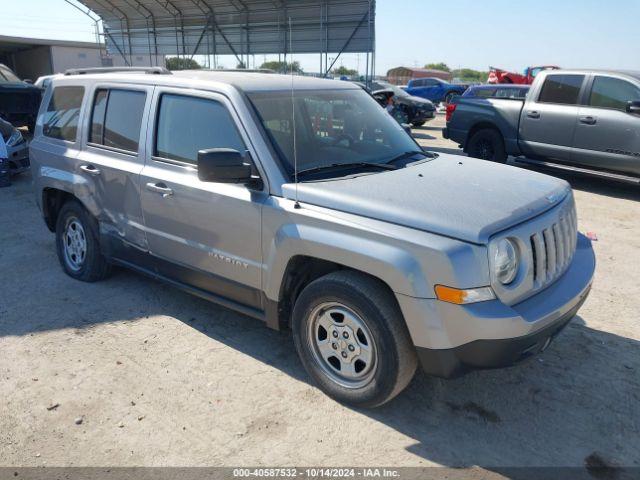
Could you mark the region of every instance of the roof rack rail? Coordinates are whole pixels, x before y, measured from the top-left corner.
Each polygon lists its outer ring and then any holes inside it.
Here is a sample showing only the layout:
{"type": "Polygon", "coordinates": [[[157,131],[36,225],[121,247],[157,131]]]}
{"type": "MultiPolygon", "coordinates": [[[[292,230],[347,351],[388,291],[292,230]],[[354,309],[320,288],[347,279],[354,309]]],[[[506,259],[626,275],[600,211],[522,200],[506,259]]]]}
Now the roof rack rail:
{"type": "Polygon", "coordinates": [[[79,68],[69,69],[65,71],[65,75],[79,75],[99,73],[136,72],[140,72],[148,74],[159,74],[157,75],[171,74],[171,71],[163,67],[96,67],[94,68],[79,68]]]}

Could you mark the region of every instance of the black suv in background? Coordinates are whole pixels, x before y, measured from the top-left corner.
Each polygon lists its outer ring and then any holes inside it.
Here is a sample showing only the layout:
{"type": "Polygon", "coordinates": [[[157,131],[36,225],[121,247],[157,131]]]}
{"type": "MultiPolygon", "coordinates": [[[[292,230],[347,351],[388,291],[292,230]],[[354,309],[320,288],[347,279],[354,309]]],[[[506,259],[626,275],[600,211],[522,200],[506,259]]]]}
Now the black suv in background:
{"type": "Polygon", "coordinates": [[[10,69],[5,64],[0,64],[0,116],[17,127],[27,126],[32,133],[35,125],[38,110],[41,98],[41,90],[28,82],[23,81],[10,69]]]}

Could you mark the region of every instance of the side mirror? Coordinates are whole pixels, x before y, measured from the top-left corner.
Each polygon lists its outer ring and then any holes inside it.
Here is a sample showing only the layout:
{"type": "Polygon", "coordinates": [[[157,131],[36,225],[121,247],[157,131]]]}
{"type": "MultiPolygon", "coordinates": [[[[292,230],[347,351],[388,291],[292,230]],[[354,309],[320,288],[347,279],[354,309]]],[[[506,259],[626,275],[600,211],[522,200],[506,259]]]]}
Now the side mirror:
{"type": "Polygon", "coordinates": [[[251,180],[252,169],[250,164],[246,163],[243,155],[238,150],[223,148],[213,148],[198,151],[198,178],[202,181],[206,182],[229,183],[245,183],[251,180]]]}
{"type": "Polygon", "coordinates": [[[640,114],[640,101],[629,101],[627,104],[626,110],[628,113],[635,114],[640,114]]]}

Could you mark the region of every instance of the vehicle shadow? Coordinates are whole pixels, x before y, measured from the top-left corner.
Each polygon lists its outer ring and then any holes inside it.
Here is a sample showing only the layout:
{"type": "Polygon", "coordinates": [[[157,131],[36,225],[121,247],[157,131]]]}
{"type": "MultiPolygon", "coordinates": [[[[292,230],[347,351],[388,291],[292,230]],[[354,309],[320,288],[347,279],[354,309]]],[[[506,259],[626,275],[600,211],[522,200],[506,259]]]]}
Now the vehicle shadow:
{"type": "MultiPolygon", "coordinates": [[[[640,466],[640,341],[587,327],[581,317],[576,317],[546,352],[527,363],[508,369],[474,372],[460,379],[445,380],[428,377],[419,370],[409,387],[390,403],[374,410],[353,409],[413,439],[407,451],[428,461],[454,468],[478,465],[490,469],[518,466],[579,466],[598,458],[598,465],[640,466]]],[[[80,284],[72,294],[66,286],[67,280],[59,273],[57,295],[41,295],[30,301],[0,309],[0,336],[27,335],[52,329],[68,329],[79,335],[101,323],[132,321],[154,315],[170,316],[212,339],[279,370],[297,380],[311,382],[294,352],[290,331],[278,332],[270,330],[260,321],[238,314],[132,272],[117,270],[109,280],[96,284],[80,284]],[[87,298],[92,298],[91,307],[87,308],[87,298]]]]}
{"type": "Polygon", "coordinates": [[[507,161],[511,165],[557,177],[565,180],[570,183],[573,189],[616,198],[640,201],[640,185],[634,185],[618,181],[591,176],[585,174],[568,172],[556,169],[536,166],[520,163],[511,158],[507,161]]]}
{"type": "Polygon", "coordinates": [[[443,153],[447,154],[463,156],[466,157],[467,155],[461,150],[463,149],[453,147],[451,148],[446,147],[428,146],[424,146],[424,149],[428,151],[439,153],[443,153]]]}
{"type": "Polygon", "coordinates": [[[429,140],[436,140],[436,137],[433,136],[425,133],[417,132],[416,132],[414,128],[411,135],[416,139],[429,140]]]}
{"type": "Polygon", "coordinates": [[[468,467],[476,465],[486,468],[499,467],[558,466],[640,467],[640,360],[640,341],[589,328],[580,317],[576,317],[545,353],[529,362],[509,369],[475,372],[456,380],[440,380],[418,373],[409,388],[393,401],[377,410],[361,412],[403,433],[416,442],[407,450],[421,457],[448,467],[468,467]]]}

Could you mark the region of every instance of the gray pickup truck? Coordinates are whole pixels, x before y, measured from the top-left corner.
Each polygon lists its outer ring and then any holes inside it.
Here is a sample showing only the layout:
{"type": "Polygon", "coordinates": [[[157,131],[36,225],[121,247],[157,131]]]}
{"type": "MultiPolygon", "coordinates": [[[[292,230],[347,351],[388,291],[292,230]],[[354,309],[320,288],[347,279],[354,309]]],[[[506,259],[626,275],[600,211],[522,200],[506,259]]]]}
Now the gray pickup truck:
{"type": "Polygon", "coordinates": [[[470,156],[500,162],[506,161],[508,155],[525,157],[531,161],[559,167],[572,167],[576,170],[640,183],[640,72],[554,70],[541,72],[536,78],[525,100],[509,99],[478,99],[459,97],[449,106],[444,136],[458,143],[470,156]]]}
{"type": "Polygon", "coordinates": [[[30,149],[36,199],[48,228],[55,233],[57,254],[64,272],[76,280],[92,282],[106,278],[112,266],[124,266],[260,320],[273,329],[291,327],[295,347],[308,373],[323,391],[345,403],[373,407],[392,399],[409,383],[419,362],[428,374],[451,378],[470,369],[510,366],[544,350],[576,313],[589,293],[596,262],[590,242],[578,233],[574,195],[566,182],[533,172],[473,159],[424,152],[393,118],[357,85],[340,81],[250,73],[196,71],[169,72],[151,68],[145,72],[73,72],[53,79],[45,94],[30,149]]]}

